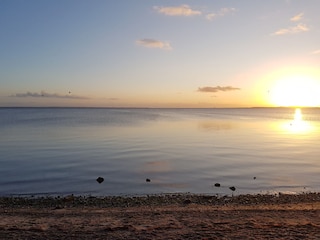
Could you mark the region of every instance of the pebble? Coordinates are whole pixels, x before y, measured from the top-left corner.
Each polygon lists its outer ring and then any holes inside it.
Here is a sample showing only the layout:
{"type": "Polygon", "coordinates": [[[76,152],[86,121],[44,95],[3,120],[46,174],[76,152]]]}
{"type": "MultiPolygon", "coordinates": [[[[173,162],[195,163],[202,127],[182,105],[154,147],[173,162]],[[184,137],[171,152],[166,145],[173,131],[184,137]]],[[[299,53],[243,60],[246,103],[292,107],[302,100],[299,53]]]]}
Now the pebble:
{"type": "Polygon", "coordinates": [[[237,189],[233,186],[228,188],[231,190],[234,191],[237,189]]]}
{"type": "Polygon", "coordinates": [[[147,177],[146,182],[150,182],[152,181],[148,178],[147,177]]]}
{"type": "Polygon", "coordinates": [[[222,185],[219,183],[215,183],[214,186],[216,187],[220,187],[222,185]]]}

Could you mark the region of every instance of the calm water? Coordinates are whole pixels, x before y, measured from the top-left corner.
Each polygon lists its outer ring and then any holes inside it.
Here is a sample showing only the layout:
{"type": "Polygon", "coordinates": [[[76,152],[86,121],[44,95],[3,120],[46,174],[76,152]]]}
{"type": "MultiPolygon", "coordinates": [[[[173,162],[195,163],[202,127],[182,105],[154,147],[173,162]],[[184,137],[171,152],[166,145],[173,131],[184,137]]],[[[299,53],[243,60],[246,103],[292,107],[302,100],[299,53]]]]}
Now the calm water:
{"type": "Polygon", "coordinates": [[[112,195],[168,193],[180,193],[231,194],[230,185],[237,188],[233,194],[320,191],[320,109],[305,109],[297,110],[288,108],[266,109],[98,109],[72,108],[0,108],[0,195],[63,195],[67,194],[86,195],[112,195]],[[101,185],[96,182],[98,176],[104,177],[105,181],[101,185]],[[213,187],[217,182],[221,184],[221,188],[213,187]],[[152,182],[146,182],[147,177],[152,182]]]}

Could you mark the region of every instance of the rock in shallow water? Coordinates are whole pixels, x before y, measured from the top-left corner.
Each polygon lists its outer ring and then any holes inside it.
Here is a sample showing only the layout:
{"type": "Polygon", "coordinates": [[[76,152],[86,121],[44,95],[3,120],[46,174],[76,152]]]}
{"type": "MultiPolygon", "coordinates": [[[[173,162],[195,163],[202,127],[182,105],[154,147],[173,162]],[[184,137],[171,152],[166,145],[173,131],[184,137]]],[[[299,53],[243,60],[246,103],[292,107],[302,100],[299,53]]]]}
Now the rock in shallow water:
{"type": "Polygon", "coordinates": [[[222,185],[219,183],[215,183],[214,186],[216,187],[220,187],[222,185]]]}
{"type": "Polygon", "coordinates": [[[100,184],[104,181],[104,178],[103,177],[99,177],[95,180],[100,184]]]}

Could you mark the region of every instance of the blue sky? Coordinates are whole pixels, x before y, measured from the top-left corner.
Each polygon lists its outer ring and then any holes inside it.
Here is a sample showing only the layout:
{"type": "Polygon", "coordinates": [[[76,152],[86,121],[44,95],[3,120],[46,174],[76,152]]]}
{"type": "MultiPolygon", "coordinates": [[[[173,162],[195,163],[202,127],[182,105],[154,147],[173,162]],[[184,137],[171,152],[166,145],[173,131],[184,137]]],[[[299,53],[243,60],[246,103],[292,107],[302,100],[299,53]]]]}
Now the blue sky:
{"type": "MultiPolygon", "coordinates": [[[[319,66],[320,60],[320,2],[316,0],[278,0],[258,1],[254,0],[206,1],[162,1],[140,0],[136,1],[60,0],[53,1],[33,0],[1,0],[0,5],[0,106],[66,106],[121,107],[246,107],[257,106],[290,105],[298,93],[302,97],[309,93],[291,89],[282,82],[299,81],[295,87],[309,89],[320,88],[319,66]],[[277,92],[282,92],[281,96],[269,96],[277,92]],[[284,94],[287,88],[291,93],[290,97],[284,94]]],[[[313,98],[300,104],[320,106],[319,92],[315,91],[313,98]]]]}

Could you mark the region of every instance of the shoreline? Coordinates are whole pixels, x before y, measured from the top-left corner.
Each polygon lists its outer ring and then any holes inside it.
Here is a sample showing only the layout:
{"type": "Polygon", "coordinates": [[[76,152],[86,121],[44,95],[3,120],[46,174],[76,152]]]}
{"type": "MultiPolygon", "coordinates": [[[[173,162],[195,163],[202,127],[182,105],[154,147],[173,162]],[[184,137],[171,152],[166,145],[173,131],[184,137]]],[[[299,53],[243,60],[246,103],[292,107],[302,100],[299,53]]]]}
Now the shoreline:
{"type": "Polygon", "coordinates": [[[20,197],[0,197],[1,216],[0,227],[0,239],[320,239],[320,193],[306,193],[295,195],[288,194],[270,195],[249,195],[227,196],[220,197],[214,196],[191,194],[156,195],[139,197],[102,197],[78,196],[30,198],[20,197]]]}
{"type": "Polygon", "coordinates": [[[179,193],[155,194],[147,195],[95,196],[78,196],[73,194],[64,196],[0,196],[0,207],[8,208],[12,207],[16,208],[33,207],[43,208],[52,207],[62,208],[63,207],[71,208],[82,207],[98,207],[102,208],[115,207],[130,207],[153,206],[161,206],[181,204],[183,205],[188,204],[213,205],[220,206],[228,204],[229,205],[250,205],[273,204],[290,204],[305,203],[320,202],[320,192],[307,192],[309,193],[289,194],[284,193],[272,194],[244,194],[232,196],[228,195],[222,196],[218,195],[179,193]]]}

